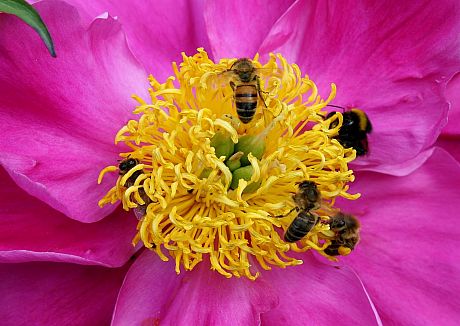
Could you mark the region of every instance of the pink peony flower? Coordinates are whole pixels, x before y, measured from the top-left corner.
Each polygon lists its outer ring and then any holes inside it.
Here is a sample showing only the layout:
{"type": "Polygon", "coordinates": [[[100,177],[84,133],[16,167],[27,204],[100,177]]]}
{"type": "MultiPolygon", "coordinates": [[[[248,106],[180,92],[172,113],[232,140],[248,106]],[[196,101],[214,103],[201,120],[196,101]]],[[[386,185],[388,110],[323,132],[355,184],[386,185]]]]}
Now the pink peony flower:
{"type": "Polygon", "coordinates": [[[460,120],[460,74],[456,74],[449,82],[446,89],[446,97],[450,103],[450,107],[448,117],[448,122],[444,128],[443,128],[441,136],[437,139],[436,145],[441,147],[445,149],[452,155],[460,162],[460,148],[459,144],[460,138],[460,130],[459,126],[460,120]]]}
{"type": "Polygon", "coordinates": [[[444,96],[447,81],[459,70],[459,5],[454,1],[403,4],[396,1],[379,4],[351,1],[336,4],[317,1],[278,2],[269,6],[252,3],[191,2],[113,3],[51,0],[34,4],[53,35],[58,58],[51,58],[32,30],[13,17],[0,14],[0,100],[2,185],[0,231],[1,317],[4,324],[97,325],[112,323],[118,325],[155,324],[175,325],[326,324],[456,324],[459,285],[457,206],[460,195],[455,189],[460,182],[460,166],[446,151],[433,147],[446,121],[448,104],[444,96]],[[353,162],[357,181],[351,185],[351,193],[362,192],[362,199],[353,202],[337,201],[337,206],[360,217],[362,223],[361,242],[355,251],[335,265],[312,253],[297,254],[303,265],[262,272],[257,281],[218,275],[205,260],[191,272],[174,273],[174,262],[163,262],[151,251],[131,247],[137,221],[119,207],[107,205],[100,209],[97,203],[115,182],[116,176],[107,174],[102,185],[95,185],[99,171],[119,158],[120,147],[113,144],[115,133],[134,116],[131,93],[148,99],[148,72],[161,81],[171,74],[171,61],[180,61],[181,50],[191,55],[202,45],[214,59],[253,56],[257,51],[265,61],[269,52],[280,52],[317,83],[320,93],[328,92],[331,81],[338,85],[336,104],[360,107],[370,116],[375,130],[369,137],[371,154],[353,162]]]}

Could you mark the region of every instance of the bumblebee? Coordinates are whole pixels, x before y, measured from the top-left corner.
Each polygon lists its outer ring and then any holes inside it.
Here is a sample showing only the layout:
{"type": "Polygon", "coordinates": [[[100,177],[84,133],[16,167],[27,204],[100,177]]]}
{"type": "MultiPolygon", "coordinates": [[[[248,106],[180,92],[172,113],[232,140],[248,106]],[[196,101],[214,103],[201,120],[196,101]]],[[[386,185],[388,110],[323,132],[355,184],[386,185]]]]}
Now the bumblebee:
{"type": "MultiPolygon", "coordinates": [[[[368,151],[368,144],[367,135],[372,132],[372,125],[367,115],[362,110],[355,108],[342,112],[343,122],[339,130],[338,135],[333,138],[337,139],[345,148],[355,148],[357,156],[365,155],[368,151]]],[[[338,123],[338,119],[334,119],[329,126],[334,129],[338,123]]],[[[326,116],[326,120],[332,117],[336,114],[336,111],[332,111],[326,116]]],[[[327,105],[330,106],[344,109],[342,107],[331,105],[327,105]]]]}
{"type": "Polygon", "coordinates": [[[340,212],[332,217],[330,219],[327,223],[330,225],[330,229],[336,233],[335,238],[333,238],[331,244],[323,251],[327,254],[331,256],[344,255],[348,255],[356,246],[360,239],[359,233],[360,225],[359,221],[353,215],[345,214],[340,212]]]}
{"type": "Polygon", "coordinates": [[[255,68],[251,60],[247,58],[240,58],[234,63],[232,65],[229,70],[225,71],[224,74],[230,74],[231,78],[230,85],[234,92],[234,97],[237,114],[240,120],[245,124],[249,123],[254,117],[258,104],[259,97],[266,108],[267,106],[263,97],[262,96],[262,92],[260,84],[260,77],[258,73],[258,69],[255,68]]]}
{"type": "MultiPolygon", "coordinates": [[[[287,215],[294,210],[298,210],[298,214],[291,223],[284,235],[284,240],[287,242],[295,242],[305,237],[318,222],[320,217],[311,211],[319,209],[321,205],[321,194],[317,187],[316,183],[311,181],[303,181],[298,184],[299,188],[298,192],[293,197],[296,207],[291,210],[287,215]]],[[[283,216],[276,216],[278,217],[284,217],[283,216]]]]}
{"type": "MultiPolygon", "coordinates": [[[[141,205],[140,204],[134,209],[134,213],[137,219],[142,219],[146,214],[147,207],[152,201],[145,192],[143,188],[139,188],[138,192],[145,204],[141,205]]],[[[122,176],[129,172],[133,168],[139,164],[139,160],[132,158],[127,158],[119,163],[119,174],[122,176]]],[[[128,188],[134,185],[136,180],[143,172],[143,170],[137,170],[129,177],[123,186],[128,188]]]]}

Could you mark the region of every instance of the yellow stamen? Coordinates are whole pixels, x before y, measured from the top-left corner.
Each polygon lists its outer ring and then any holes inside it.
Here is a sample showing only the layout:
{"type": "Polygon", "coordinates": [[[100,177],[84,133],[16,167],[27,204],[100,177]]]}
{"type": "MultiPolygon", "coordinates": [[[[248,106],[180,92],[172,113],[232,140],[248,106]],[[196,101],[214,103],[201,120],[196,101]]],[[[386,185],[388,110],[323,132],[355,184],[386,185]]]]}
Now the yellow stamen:
{"type": "MultiPolygon", "coordinates": [[[[253,61],[255,67],[261,68],[261,83],[265,96],[267,108],[260,102],[254,118],[249,124],[242,124],[237,117],[233,101],[234,92],[228,84],[220,81],[223,72],[230,68],[236,59],[223,59],[218,63],[212,62],[203,49],[198,49],[198,53],[191,57],[184,55],[181,65],[173,64],[174,77],[161,84],[151,76],[150,102],[133,95],[139,104],[134,112],[140,115],[138,121],[131,120],[116,134],[115,143],[122,142],[133,150],[128,153],[120,153],[122,157],[135,157],[141,163],[117,180],[116,184],[101,201],[101,205],[121,200],[124,210],[135,209],[141,205],[147,206],[146,214],[139,222],[133,244],[142,243],[156,252],[162,260],[175,259],[177,274],[182,270],[192,270],[197,264],[206,259],[210,261],[212,269],[227,277],[244,276],[253,279],[257,277],[259,267],[268,271],[274,265],[283,268],[303,263],[289,255],[290,251],[315,250],[328,257],[324,252],[334,236],[327,223],[319,223],[301,240],[293,244],[284,242],[283,234],[296,216],[295,211],[283,218],[275,218],[295,208],[292,196],[298,189],[296,183],[306,180],[314,181],[321,192],[323,201],[318,213],[324,221],[334,209],[333,205],[337,196],[355,200],[360,194],[348,194],[348,183],[354,180],[353,171],[348,169],[348,163],[355,159],[355,150],[346,149],[330,136],[337,133],[337,129],[329,129],[330,120],[325,120],[326,113],[323,109],[335,97],[336,87],[332,84],[330,93],[324,100],[319,96],[316,86],[307,76],[301,77],[300,69],[295,65],[291,65],[280,55],[270,55],[269,62],[262,66],[257,55],[253,61]],[[251,154],[247,155],[253,173],[247,178],[238,180],[233,191],[230,187],[233,173],[227,166],[226,156],[217,157],[210,139],[219,132],[229,136],[235,145],[241,136],[252,135],[265,142],[265,148],[260,159],[251,154]],[[138,172],[137,180],[124,185],[138,172]]],[[[105,173],[115,171],[116,167],[110,166],[101,171],[99,183],[105,173]]],[[[231,159],[238,160],[243,155],[239,154],[231,159]]],[[[338,114],[339,127],[343,118],[338,114]]]]}

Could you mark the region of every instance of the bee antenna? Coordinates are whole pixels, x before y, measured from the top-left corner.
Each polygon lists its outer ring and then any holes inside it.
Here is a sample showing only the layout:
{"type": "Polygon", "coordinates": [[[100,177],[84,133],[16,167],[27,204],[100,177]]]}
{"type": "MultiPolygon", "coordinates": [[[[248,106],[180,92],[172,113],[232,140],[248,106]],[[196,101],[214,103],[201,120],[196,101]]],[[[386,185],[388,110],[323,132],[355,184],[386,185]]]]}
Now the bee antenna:
{"type": "Polygon", "coordinates": [[[122,161],[130,158],[131,154],[129,154],[126,158],[122,159],[118,159],[117,162],[121,162],[122,161]]]}
{"type": "Polygon", "coordinates": [[[342,109],[344,112],[346,109],[344,107],[335,105],[327,104],[326,106],[338,108],[342,109]]]}

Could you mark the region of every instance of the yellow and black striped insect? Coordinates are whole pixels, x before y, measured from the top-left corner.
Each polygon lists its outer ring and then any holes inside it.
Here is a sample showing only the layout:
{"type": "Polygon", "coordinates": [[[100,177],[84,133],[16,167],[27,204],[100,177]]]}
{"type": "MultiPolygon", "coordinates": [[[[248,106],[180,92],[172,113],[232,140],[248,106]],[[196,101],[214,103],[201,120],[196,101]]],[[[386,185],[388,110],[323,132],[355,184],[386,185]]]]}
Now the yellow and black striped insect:
{"type": "Polygon", "coordinates": [[[331,242],[331,244],[323,251],[330,256],[345,255],[349,254],[356,246],[360,239],[359,234],[360,224],[358,220],[353,215],[345,214],[340,212],[331,218],[327,223],[330,225],[330,229],[336,233],[335,238],[331,242]]]}
{"type": "MultiPolygon", "coordinates": [[[[372,125],[367,115],[362,110],[355,108],[348,110],[342,107],[333,105],[327,105],[332,107],[341,108],[343,111],[342,115],[343,117],[343,122],[338,133],[334,138],[338,140],[345,148],[355,148],[357,156],[365,155],[368,151],[368,142],[367,135],[372,132],[372,125]]],[[[335,128],[339,122],[338,119],[334,119],[330,124],[330,128],[335,128]]],[[[337,113],[334,111],[327,113],[326,120],[332,117],[337,113]]]]}
{"type": "Polygon", "coordinates": [[[254,117],[260,99],[264,106],[267,107],[265,100],[262,95],[263,91],[261,89],[261,80],[259,74],[260,69],[256,68],[251,60],[247,58],[240,58],[234,62],[230,68],[222,73],[221,74],[230,80],[229,84],[234,92],[234,98],[237,114],[240,120],[245,124],[249,123],[254,117]]]}
{"type": "MultiPolygon", "coordinates": [[[[306,236],[310,231],[319,221],[319,216],[311,211],[321,208],[321,194],[317,187],[316,183],[312,181],[303,181],[298,184],[299,188],[297,193],[293,195],[293,199],[296,205],[288,214],[294,210],[298,210],[298,214],[291,223],[284,235],[284,240],[291,243],[299,240],[306,236]]],[[[286,215],[276,216],[277,217],[282,217],[286,215]]]]}

